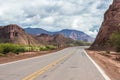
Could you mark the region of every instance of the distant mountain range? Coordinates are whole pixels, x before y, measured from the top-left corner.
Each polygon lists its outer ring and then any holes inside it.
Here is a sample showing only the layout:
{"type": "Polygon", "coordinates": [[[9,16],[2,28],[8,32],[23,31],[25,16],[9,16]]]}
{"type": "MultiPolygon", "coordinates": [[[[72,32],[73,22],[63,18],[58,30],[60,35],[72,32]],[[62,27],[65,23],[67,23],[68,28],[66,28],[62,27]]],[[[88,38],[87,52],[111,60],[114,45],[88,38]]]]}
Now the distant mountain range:
{"type": "Polygon", "coordinates": [[[24,30],[29,34],[35,35],[46,34],[53,35],[57,34],[61,34],[65,37],[67,38],[71,38],[75,40],[79,40],[84,41],[91,42],[95,41],[93,40],[95,39],[81,31],[73,30],[68,29],[64,29],[60,31],[54,32],[50,32],[46,30],[39,28],[25,28],[24,30]]]}
{"type": "Polygon", "coordinates": [[[91,44],[83,41],[78,41],[71,39],[73,37],[69,38],[66,38],[68,35],[68,37],[71,35],[69,35],[70,33],[68,29],[67,31],[65,30],[58,32],[49,32],[45,30],[37,28],[33,29],[35,28],[30,29],[32,28],[23,29],[19,26],[16,24],[11,24],[4,26],[0,26],[0,43],[11,43],[23,45],[36,46],[44,46],[51,45],[56,47],[57,48],[63,47],[74,46],[82,46],[89,45],[91,44]],[[29,33],[29,34],[26,32],[25,31],[26,29],[29,33]],[[66,37],[62,35],[63,34],[67,35],[66,36],[66,37]],[[30,32],[34,32],[34,34],[32,33],[30,32]],[[59,34],[60,33],[62,34],[59,34]],[[30,35],[31,34],[33,35],[30,35]]]}
{"type": "Polygon", "coordinates": [[[24,29],[26,33],[27,32],[29,34],[35,35],[39,35],[44,33],[45,34],[50,34],[51,32],[45,30],[40,28],[26,28],[24,29]]]}
{"type": "MultiPolygon", "coordinates": [[[[24,29],[23,29],[19,26],[15,24],[9,24],[11,25],[1,26],[0,27],[0,43],[11,43],[23,45],[35,46],[39,46],[43,45],[41,46],[45,45],[43,46],[51,45],[55,46],[59,48],[60,47],[66,47],[70,45],[72,43],[69,43],[70,41],[73,42],[75,41],[67,38],[66,38],[61,34],[52,35],[52,36],[47,34],[33,35],[27,34],[24,29]]],[[[42,31],[38,30],[39,31],[43,33],[42,31]]],[[[35,30],[37,30],[36,28],[35,30]]],[[[73,44],[74,46],[74,43],[73,44]]]]}

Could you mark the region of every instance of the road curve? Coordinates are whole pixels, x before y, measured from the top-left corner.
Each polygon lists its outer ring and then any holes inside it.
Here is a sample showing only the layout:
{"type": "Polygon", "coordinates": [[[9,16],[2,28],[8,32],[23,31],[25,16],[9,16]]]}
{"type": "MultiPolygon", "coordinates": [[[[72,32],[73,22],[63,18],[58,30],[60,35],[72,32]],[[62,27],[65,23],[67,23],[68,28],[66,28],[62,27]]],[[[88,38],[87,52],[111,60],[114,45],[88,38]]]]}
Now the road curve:
{"type": "Polygon", "coordinates": [[[103,76],[96,67],[90,60],[86,54],[85,55],[83,48],[85,47],[69,47],[71,48],[66,48],[57,52],[54,52],[54,53],[42,56],[34,57],[35,58],[26,59],[10,63],[4,64],[0,64],[0,80],[105,80],[105,78],[103,76]]]}

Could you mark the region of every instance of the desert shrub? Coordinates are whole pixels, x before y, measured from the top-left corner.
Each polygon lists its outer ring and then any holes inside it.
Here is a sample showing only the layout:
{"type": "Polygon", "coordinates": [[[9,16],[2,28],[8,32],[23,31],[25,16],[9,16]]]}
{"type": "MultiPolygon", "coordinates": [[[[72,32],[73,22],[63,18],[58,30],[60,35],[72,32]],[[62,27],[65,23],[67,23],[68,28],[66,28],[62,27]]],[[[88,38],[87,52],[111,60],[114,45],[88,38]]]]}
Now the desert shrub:
{"type": "Polygon", "coordinates": [[[11,52],[16,49],[16,46],[12,44],[8,43],[4,43],[6,44],[1,44],[1,47],[3,47],[3,52],[1,52],[5,54],[11,52]]]}
{"type": "Polygon", "coordinates": [[[83,46],[84,46],[84,43],[81,41],[74,41],[75,46],[80,46],[78,45],[83,46]]]}
{"type": "Polygon", "coordinates": [[[3,48],[0,44],[0,53],[3,53],[3,48]]]}
{"type": "Polygon", "coordinates": [[[47,51],[49,49],[45,47],[47,46],[43,46],[39,48],[41,49],[39,50],[43,51],[47,51]]]}
{"type": "Polygon", "coordinates": [[[56,47],[52,45],[49,45],[45,47],[49,50],[52,50],[56,48],[56,47]]]}
{"type": "Polygon", "coordinates": [[[0,46],[0,53],[6,54],[10,52],[18,54],[20,52],[24,52],[25,50],[26,49],[22,46],[16,44],[6,43],[1,43],[0,46]]]}
{"type": "Polygon", "coordinates": [[[90,43],[83,41],[75,41],[73,42],[74,46],[89,46],[90,44],[90,43]]]}
{"type": "Polygon", "coordinates": [[[18,54],[20,53],[18,52],[25,52],[25,48],[23,47],[18,47],[11,52],[18,54]]]}
{"type": "Polygon", "coordinates": [[[17,54],[19,54],[21,52],[34,51],[45,51],[55,49],[55,46],[50,45],[46,46],[26,46],[14,44],[8,43],[1,43],[0,46],[0,54],[6,54],[10,52],[17,54]]]}
{"type": "Polygon", "coordinates": [[[56,48],[56,47],[52,45],[49,45],[45,46],[41,46],[40,49],[42,51],[52,50],[56,48]]]}
{"type": "Polygon", "coordinates": [[[31,51],[40,51],[40,47],[38,46],[32,46],[31,49],[31,51]]]}
{"type": "Polygon", "coordinates": [[[0,53],[0,56],[4,56],[4,54],[2,53],[0,53]]]}
{"type": "Polygon", "coordinates": [[[110,51],[108,50],[107,49],[106,54],[110,54],[110,51]]]}
{"type": "Polygon", "coordinates": [[[112,34],[111,35],[109,41],[110,45],[114,47],[115,47],[117,52],[120,52],[120,33],[114,33],[112,34]]]}
{"type": "Polygon", "coordinates": [[[33,47],[31,46],[24,46],[24,48],[25,52],[29,52],[33,51],[33,47]]]}

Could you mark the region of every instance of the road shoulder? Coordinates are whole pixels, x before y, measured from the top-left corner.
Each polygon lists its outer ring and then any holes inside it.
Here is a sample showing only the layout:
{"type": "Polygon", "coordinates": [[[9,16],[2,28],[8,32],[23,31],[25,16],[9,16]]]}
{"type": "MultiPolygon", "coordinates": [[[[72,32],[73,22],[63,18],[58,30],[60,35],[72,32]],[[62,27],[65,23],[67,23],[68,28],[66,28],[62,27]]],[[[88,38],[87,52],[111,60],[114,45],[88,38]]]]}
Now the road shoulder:
{"type": "Polygon", "coordinates": [[[112,80],[120,80],[120,62],[118,62],[109,58],[109,57],[99,54],[97,51],[87,50],[86,49],[87,54],[100,66],[111,79],[112,80]]]}

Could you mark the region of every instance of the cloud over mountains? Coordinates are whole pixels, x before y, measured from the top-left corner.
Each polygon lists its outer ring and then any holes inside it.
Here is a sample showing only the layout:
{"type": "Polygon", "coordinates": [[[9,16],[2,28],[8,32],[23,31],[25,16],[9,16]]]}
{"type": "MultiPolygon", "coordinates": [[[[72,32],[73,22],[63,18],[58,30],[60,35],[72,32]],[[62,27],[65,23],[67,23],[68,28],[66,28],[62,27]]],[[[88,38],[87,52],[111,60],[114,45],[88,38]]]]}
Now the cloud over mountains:
{"type": "Polygon", "coordinates": [[[0,0],[0,25],[4,25],[14,23],[12,24],[17,24],[24,27],[40,27],[47,30],[52,31],[56,31],[67,28],[72,29],[83,31],[88,34],[94,37],[95,37],[97,33],[101,23],[103,19],[103,15],[106,10],[112,2],[112,0],[41,0],[4,0],[0,0]]]}

